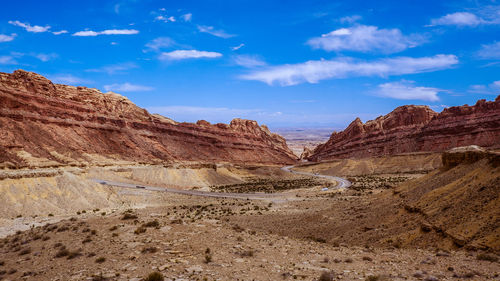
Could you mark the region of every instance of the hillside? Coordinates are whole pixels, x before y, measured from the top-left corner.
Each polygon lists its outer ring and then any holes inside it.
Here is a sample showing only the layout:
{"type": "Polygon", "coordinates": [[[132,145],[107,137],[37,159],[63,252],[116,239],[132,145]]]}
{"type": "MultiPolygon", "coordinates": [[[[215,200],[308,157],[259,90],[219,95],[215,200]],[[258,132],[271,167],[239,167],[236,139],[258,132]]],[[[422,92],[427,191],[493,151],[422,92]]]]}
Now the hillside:
{"type": "Polygon", "coordinates": [[[493,101],[479,100],[475,105],[471,106],[466,105],[447,108],[440,113],[436,113],[427,106],[406,105],[397,108],[390,113],[364,123],[358,118],[351,123],[344,131],[332,133],[329,140],[325,143],[317,146],[312,152],[305,154],[307,160],[316,161],[350,158],[359,158],[415,152],[441,152],[454,147],[473,145],[477,145],[485,147],[500,147],[500,95],[493,101]]]}
{"type": "Polygon", "coordinates": [[[196,124],[188,123],[178,123],[165,117],[148,113],[145,109],[140,108],[125,97],[115,93],[102,93],[95,89],[54,84],[45,78],[35,73],[18,70],[10,74],[0,72],[0,168],[7,168],[110,165],[115,164],[132,164],[137,163],[156,164],[186,161],[248,163],[282,164],[295,162],[296,158],[288,148],[285,141],[281,136],[271,133],[266,126],[259,126],[256,121],[235,119],[229,124],[211,124],[205,121],[200,121],[196,124]]]}

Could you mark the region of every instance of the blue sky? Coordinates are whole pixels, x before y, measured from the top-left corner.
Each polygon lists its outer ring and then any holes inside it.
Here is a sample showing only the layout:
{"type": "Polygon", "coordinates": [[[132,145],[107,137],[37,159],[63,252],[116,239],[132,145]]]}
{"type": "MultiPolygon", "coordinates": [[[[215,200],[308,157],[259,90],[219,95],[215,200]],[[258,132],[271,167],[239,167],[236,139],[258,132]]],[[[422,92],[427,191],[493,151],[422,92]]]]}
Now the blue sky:
{"type": "Polygon", "coordinates": [[[19,68],[39,73],[58,83],[91,87],[121,93],[140,106],[178,121],[194,122],[199,119],[226,123],[236,117],[254,119],[273,128],[284,127],[322,127],[343,128],[358,115],[364,121],[387,113],[398,106],[406,104],[426,104],[438,112],[448,106],[472,104],[479,99],[493,100],[500,92],[500,3],[493,1],[356,1],[163,1],[145,0],[89,1],[11,1],[3,3],[0,12],[0,72],[10,72],[19,68]]]}

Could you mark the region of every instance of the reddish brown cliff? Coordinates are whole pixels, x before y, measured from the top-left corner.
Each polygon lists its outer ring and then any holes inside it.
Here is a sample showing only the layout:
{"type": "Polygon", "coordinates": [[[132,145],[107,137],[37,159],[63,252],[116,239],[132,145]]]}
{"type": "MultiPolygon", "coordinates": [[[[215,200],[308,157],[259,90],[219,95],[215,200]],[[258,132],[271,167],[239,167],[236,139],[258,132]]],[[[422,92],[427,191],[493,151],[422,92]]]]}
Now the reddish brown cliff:
{"type": "Polygon", "coordinates": [[[114,93],[102,93],[95,89],[54,84],[40,75],[34,73],[18,70],[11,74],[0,72],[0,167],[9,167],[13,168],[70,165],[105,165],[115,163],[160,163],[182,161],[224,162],[281,164],[295,162],[295,157],[282,137],[272,133],[264,126],[260,126],[254,121],[235,119],[229,124],[211,124],[205,121],[200,121],[196,124],[188,123],[179,123],[162,116],[149,114],[146,110],[138,107],[125,97],[114,93]]]}
{"type": "Polygon", "coordinates": [[[341,158],[356,158],[413,152],[432,151],[443,151],[454,147],[472,145],[477,145],[485,147],[500,147],[500,96],[494,101],[479,100],[473,107],[467,105],[447,108],[438,114],[426,106],[418,106],[410,105],[398,107],[390,113],[367,122],[364,125],[358,117],[343,132],[334,132],[326,143],[319,145],[307,159],[313,161],[341,158]]]}

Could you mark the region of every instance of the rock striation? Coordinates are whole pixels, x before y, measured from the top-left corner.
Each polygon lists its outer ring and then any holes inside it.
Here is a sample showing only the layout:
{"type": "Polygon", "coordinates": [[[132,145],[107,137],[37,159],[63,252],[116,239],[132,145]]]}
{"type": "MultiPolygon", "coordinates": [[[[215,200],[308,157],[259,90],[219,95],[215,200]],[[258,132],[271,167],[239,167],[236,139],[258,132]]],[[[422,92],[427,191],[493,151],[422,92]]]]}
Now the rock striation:
{"type": "Polygon", "coordinates": [[[406,105],[397,108],[389,114],[364,123],[358,117],[343,132],[334,132],[326,143],[317,146],[311,154],[305,158],[311,161],[317,161],[333,159],[358,158],[416,152],[441,152],[454,147],[473,145],[485,147],[500,147],[500,95],[493,101],[480,100],[473,106],[466,105],[447,108],[440,113],[435,112],[427,106],[406,105]]]}
{"type": "Polygon", "coordinates": [[[125,97],[111,92],[103,93],[96,89],[55,84],[38,74],[21,70],[11,73],[0,73],[0,168],[105,165],[124,163],[138,163],[157,164],[184,161],[246,163],[280,164],[294,163],[297,159],[288,148],[284,138],[270,132],[266,126],[259,126],[255,121],[235,119],[229,124],[211,124],[205,121],[200,121],[196,124],[190,123],[179,123],[162,116],[148,113],[148,111],[137,106],[125,97]]]}

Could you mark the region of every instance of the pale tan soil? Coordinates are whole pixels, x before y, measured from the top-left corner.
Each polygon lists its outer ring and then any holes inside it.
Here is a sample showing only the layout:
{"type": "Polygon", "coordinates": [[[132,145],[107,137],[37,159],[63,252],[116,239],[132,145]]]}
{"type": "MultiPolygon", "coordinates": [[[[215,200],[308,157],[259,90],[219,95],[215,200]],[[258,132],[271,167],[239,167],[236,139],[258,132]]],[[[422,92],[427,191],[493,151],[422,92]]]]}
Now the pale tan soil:
{"type": "Polygon", "coordinates": [[[358,159],[344,159],[328,161],[317,163],[305,163],[298,166],[294,169],[308,172],[339,176],[355,176],[375,174],[388,174],[411,173],[426,173],[442,166],[441,153],[413,153],[411,154],[405,154],[389,156],[378,157],[358,159]]]}
{"type": "MultiPolygon", "coordinates": [[[[390,280],[423,280],[433,275],[439,280],[459,280],[451,276],[473,276],[472,280],[491,280],[497,278],[500,268],[499,263],[477,260],[477,252],[453,251],[447,252],[430,249],[399,249],[384,247],[360,247],[349,245],[316,242],[311,240],[288,237],[246,227],[236,222],[267,215],[292,214],[295,208],[287,203],[269,206],[267,202],[240,200],[217,200],[173,195],[167,200],[168,206],[133,210],[130,214],[137,215],[138,219],[122,220],[124,211],[103,215],[98,214],[86,217],[77,216],[73,219],[62,221],[52,226],[40,227],[0,240],[0,274],[0,279],[15,280],[27,278],[31,280],[92,280],[92,276],[101,275],[109,280],[139,280],[154,271],[160,271],[169,280],[229,280],[316,280],[324,270],[333,271],[340,280],[364,280],[369,276],[388,276],[390,280]],[[158,220],[158,227],[147,227],[144,233],[134,234],[141,224],[158,220]],[[78,253],[71,259],[56,256],[63,246],[71,253],[78,253]],[[106,258],[103,263],[95,263],[99,257],[106,258]],[[412,277],[421,273],[421,278],[412,277]]],[[[304,206],[327,205],[333,199],[320,197],[310,197],[304,206]]]]}

